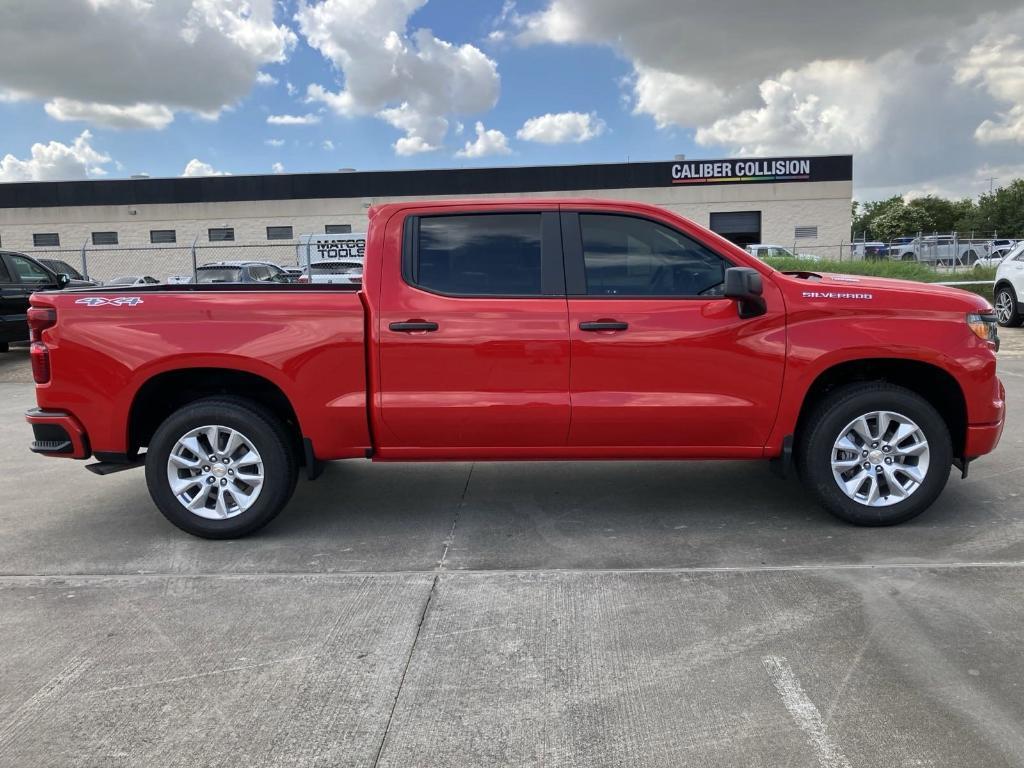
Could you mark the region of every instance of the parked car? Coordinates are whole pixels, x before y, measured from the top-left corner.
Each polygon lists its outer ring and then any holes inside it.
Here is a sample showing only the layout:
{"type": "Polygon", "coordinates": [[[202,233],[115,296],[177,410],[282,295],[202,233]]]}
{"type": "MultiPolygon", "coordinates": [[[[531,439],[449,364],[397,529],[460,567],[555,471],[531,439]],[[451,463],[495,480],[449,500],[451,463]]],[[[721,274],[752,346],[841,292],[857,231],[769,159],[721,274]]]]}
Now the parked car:
{"type": "Polygon", "coordinates": [[[301,283],[328,284],[334,283],[343,284],[358,284],[362,283],[363,262],[358,260],[345,260],[333,259],[314,262],[304,269],[302,274],[297,281],[301,283]]]}
{"type": "Polygon", "coordinates": [[[887,259],[888,251],[886,244],[880,241],[860,241],[852,244],[851,252],[854,259],[859,260],[876,260],[887,259]]]}
{"type": "Polygon", "coordinates": [[[820,257],[812,254],[796,253],[782,246],[767,244],[746,245],[746,251],[757,258],[761,259],[770,258],[794,258],[809,261],[820,261],[820,257]]]}
{"type": "Polygon", "coordinates": [[[27,323],[30,295],[39,290],[59,290],[69,285],[70,279],[66,274],[58,274],[26,254],[13,252],[0,252],[0,352],[8,352],[10,342],[28,341],[30,335],[27,323]]]}
{"type": "Polygon", "coordinates": [[[1018,327],[1022,324],[1024,308],[1020,303],[1020,298],[1024,296],[1024,240],[1015,246],[1002,260],[997,269],[994,287],[994,303],[996,315],[999,325],[1006,327],[1018,327]]]}
{"type": "Polygon", "coordinates": [[[153,285],[159,284],[159,280],[151,276],[120,276],[104,282],[104,286],[117,286],[124,287],[153,285]]]}
{"type": "Polygon", "coordinates": [[[989,254],[989,246],[987,242],[960,238],[955,235],[933,235],[931,236],[908,238],[898,238],[893,241],[888,249],[888,255],[891,260],[906,261],[916,261],[936,265],[949,265],[958,264],[971,267],[981,258],[989,254]]]}
{"type": "Polygon", "coordinates": [[[260,528],[281,511],[294,491],[300,465],[314,479],[327,459],[435,461],[517,459],[773,459],[784,474],[795,462],[810,492],[830,511],[853,524],[896,524],[923,512],[942,492],[954,464],[965,474],[969,463],[994,449],[1004,428],[1005,392],[996,375],[997,322],[986,299],[955,288],[866,277],[778,271],[676,213],[644,203],[526,197],[512,201],[441,201],[388,203],[370,209],[363,285],[253,285],[240,294],[214,284],[187,291],[168,286],[43,293],[31,299],[37,409],[28,413],[37,453],[81,459],[96,456],[99,475],[143,464],[151,497],[167,519],[189,533],[210,538],[239,537],[260,528]]]}
{"type": "Polygon", "coordinates": [[[166,283],[170,285],[191,284],[194,278],[190,275],[172,275],[167,277],[166,283]]]}
{"type": "Polygon", "coordinates": [[[286,270],[275,264],[267,262],[249,261],[221,261],[203,265],[196,269],[196,283],[292,283],[297,281],[297,276],[289,274],[286,270]]]}
{"type": "Polygon", "coordinates": [[[56,274],[66,274],[69,278],[69,282],[68,287],[76,288],[85,287],[93,287],[101,284],[97,281],[91,280],[83,276],[80,272],[65,261],[57,259],[39,258],[38,261],[56,274]]]}
{"type": "Polygon", "coordinates": [[[1014,246],[1002,246],[992,250],[988,256],[980,258],[975,262],[975,266],[982,267],[997,267],[1003,260],[1006,256],[1014,250],[1014,246]]]}

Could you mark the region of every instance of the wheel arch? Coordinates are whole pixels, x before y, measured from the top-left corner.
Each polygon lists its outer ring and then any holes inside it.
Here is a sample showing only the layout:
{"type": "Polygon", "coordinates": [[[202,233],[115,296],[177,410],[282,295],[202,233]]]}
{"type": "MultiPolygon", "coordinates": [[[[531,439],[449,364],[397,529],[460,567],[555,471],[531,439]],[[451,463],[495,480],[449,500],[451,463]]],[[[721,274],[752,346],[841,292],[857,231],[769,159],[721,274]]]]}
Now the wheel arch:
{"type": "Polygon", "coordinates": [[[940,367],[927,362],[898,358],[866,358],[837,363],[821,372],[811,384],[804,396],[794,432],[795,444],[799,446],[808,416],[819,402],[839,387],[852,383],[882,381],[903,387],[919,395],[935,407],[949,429],[955,457],[962,458],[966,441],[968,419],[966,399],[960,385],[952,375],[940,367]]]}
{"type": "Polygon", "coordinates": [[[127,443],[129,456],[136,454],[140,448],[146,447],[158,427],[171,413],[192,402],[212,396],[227,396],[241,398],[257,403],[280,420],[288,435],[290,444],[301,463],[304,455],[302,430],[292,403],[279,386],[264,376],[250,372],[235,369],[212,367],[189,367],[169,370],[158,373],[146,380],[137,390],[129,409],[127,424],[127,443]]]}

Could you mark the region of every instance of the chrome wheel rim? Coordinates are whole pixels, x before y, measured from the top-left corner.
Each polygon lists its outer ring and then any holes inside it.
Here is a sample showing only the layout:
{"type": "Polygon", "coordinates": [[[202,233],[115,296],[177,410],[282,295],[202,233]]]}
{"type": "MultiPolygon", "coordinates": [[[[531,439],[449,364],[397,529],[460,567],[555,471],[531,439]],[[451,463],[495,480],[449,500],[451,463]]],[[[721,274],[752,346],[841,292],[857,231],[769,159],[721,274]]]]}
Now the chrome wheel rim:
{"type": "Polygon", "coordinates": [[[999,294],[996,301],[995,308],[998,320],[1004,324],[1010,322],[1012,318],[1013,306],[1013,302],[1011,297],[1007,291],[1003,290],[999,294]]]}
{"type": "Polygon", "coordinates": [[[849,498],[862,505],[872,507],[885,507],[904,501],[919,489],[927,475],[930,458],[929,444],[921,428],[911,419],[901,414],[889,411],[876,411],[867,413],[851,421],[839,434],[834,443],[831,455],[831,464],[834,478],[841,491],[849,498]]]}
{"type": "Polygon", "coordinates": [[[207,425],[193,429],[178,439],[171,451],[167,463],[167,476],[170,490],[181,505],[192,514],[206,519],[221,520],[238,516],[250,508],[258,499],[264,483],[264,468],[262,460],[252,441],[236,429],[219,425],[207,425]]]}

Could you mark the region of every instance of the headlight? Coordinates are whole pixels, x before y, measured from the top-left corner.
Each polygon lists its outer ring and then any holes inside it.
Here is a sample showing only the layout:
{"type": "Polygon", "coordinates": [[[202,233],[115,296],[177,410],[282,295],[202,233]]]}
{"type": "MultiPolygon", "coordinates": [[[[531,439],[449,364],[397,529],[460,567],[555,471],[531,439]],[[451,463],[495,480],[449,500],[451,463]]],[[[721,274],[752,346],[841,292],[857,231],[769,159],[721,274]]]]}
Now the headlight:
{"type": "Polygon", "coordinates": [[[979,338],[985,341],[992,343],[998,352],[1000,341],[998,335],[998,327],[995,314],[990,312],[985,313],[971,313],[966,316],[967,323],[972,332],[979,338]]]}

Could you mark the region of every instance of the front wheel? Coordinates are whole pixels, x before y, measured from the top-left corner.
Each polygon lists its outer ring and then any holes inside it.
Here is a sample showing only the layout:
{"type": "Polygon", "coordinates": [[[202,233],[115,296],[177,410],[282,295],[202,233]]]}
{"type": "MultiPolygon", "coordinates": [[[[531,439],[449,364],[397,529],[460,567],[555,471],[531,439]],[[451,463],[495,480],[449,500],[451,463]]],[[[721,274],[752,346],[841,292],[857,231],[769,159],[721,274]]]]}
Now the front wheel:
{"type": "Polygon", "coordinates": [[[191,403],[170,415],[156,431],[146,452],[146,480],[153,501],[168,520],[184,531],[203,538],[222,539],[245,536],[269,523],[287,503],[294,489],[297,476],[297,462],[284,428],[274,416],[255,403],[233,398],[208,398],[191,403]]]}
{"type": "Polygon", "coordinates": [[[1017,327],[1021,325],[1022,319],[1020,316],[1017,299],[1014,290],[1005,284],[997,290],[995,297],[995,311],[998,324],[1003,327],[1017,327]]]}
{"type": "Polygon", "coordinates": [[[906,521],[925,511],[937,498],[947,482],[952,461],[952,446],[948,426],[932,405],[911,390],[885,383],[877,382],[850,385],[834,391],[818,404],[808,418],[798,448],[799,467],[803,480],[822,505],[839,517],[854,524],[871,526],[892,525],[906,521]]]}

